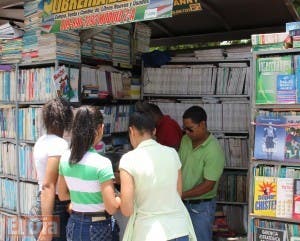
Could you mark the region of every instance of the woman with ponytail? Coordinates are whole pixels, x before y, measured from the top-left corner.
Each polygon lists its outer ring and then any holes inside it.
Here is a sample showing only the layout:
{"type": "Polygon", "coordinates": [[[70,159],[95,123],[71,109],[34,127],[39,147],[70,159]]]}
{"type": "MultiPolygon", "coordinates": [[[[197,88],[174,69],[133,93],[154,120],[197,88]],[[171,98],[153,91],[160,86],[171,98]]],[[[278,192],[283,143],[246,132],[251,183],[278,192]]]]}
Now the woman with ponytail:
{"type": "Polygon", "coordinates": [[[116,212],[120,204],[120,199],[115,196],[113,182],[114,176],[112,166],[110,160],[102,156],[95,151],[94,146],[101,140],[103,133],[103,117],[98,107],[92,106],[82,106],[77,110],[72,127],[71,143],[70,150],[62,154],[59,170],[58,190],[59,198],[64,199],[70,198],[71,202],[71,213],[66,230],[66,237],[67,241],[108,241],[112,240],[112,221],[110,215],[116,212]]]}
{"type": "Polygon", "coordinates": [[[121,189],[121,211],[126,216],[130,216],[123,239],[123,241],[164,241],[168,240],[185,241],[196,241],[194,230],[188,213],[180,197],[182,191],[181,168],[179,157],[175,149],[159,144],[152,138],[155,134],[155,123],[151,115],[140,108],[130,116],[129,123],[129,133],[130,141],[134,150],[130,151],[122,156],[119,167],[120,171],[121,189]]]}

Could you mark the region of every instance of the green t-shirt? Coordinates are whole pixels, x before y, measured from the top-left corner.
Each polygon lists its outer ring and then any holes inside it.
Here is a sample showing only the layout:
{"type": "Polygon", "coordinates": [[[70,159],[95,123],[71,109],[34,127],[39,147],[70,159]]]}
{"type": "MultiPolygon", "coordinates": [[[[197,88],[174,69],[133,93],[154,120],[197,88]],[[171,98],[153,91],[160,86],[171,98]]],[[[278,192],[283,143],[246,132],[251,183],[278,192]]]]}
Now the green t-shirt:
{"type": "Polygon", "coordinates": [[[110,160],[98,154],[94,149],[90,149],[77,164],[69,164],[70,151],[65,152],[61,157],[60,161],[59,170],[60,175],[64,176],[67,185],[69,190],[73,210],[81,212],[97,212],[105,210],[100,184],[114,178],[114,174],[110,160]]]}
{"type": "Polygon", "coordinates": [[[189,199],[208,199],[216,197],[219,179],[222,174],[224,166],[225,160],[225,156],[223,151],[217,139],[211,134],[210,134],[206,141],[199,146],[197,148],[193,149],[191,140],[186,134],[182,139],[179,151],[179,155],[182,163],[182,170],[183,188],[183,192],[191,189],[204,181],[204,178],[211,181],[216,181],[216,184],[212,190],[200,196],[191,198],[189,199]]]}

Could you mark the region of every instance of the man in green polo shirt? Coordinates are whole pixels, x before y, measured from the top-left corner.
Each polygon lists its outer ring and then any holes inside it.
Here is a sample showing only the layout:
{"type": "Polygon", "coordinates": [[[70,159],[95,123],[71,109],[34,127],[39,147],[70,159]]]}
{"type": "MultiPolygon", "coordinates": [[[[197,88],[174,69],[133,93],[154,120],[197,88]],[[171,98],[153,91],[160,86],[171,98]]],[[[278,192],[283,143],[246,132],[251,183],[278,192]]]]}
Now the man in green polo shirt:
{"type": "Polygon", "coordinates": [[[218,183],[223,171],[225,160],[224,153],[217,140],[207,129],[207,116],[205,110],[199,106],[192,106],[183,113],[183,123],[185,134],[182,139],[179,151],[179,153],[182,164],[183,189],[182,198],[190,214],[198,241],[212,241],[212,229],[216,206],[216,199],[218,183]]]}

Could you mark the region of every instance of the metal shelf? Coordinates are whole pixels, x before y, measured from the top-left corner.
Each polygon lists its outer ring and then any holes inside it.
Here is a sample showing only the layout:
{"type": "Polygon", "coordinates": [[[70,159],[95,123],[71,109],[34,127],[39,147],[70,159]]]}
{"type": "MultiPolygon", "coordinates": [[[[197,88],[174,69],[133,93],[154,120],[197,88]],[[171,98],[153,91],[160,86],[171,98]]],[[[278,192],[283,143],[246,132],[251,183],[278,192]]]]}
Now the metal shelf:
{"type": "Polygon", "coordinates": [[[12,101],[0,100],[0,105],[16,106],[14,105],[16,105],[16,101],[12,101]]]}
{"type": "Polygon", "coordinates": [[[20,177],[19,180],[23,182],[27,182],[31,183],[38,184],[38,180],[27,178],[20,177]]]}
{"type": "Polygon", "coordinates": [[[211,63],[228,62],[246,62],[250,61],[250,59],[246,57],[244,58],[234,58],[222,57],[214,59],[206,59],[194,57],[172,57],[170,62],[168,63],[211,63]]]}
{"type": "Polygon", "coordinates": [[[16,139],[14,138],[5,138],[1,137],[0,140],[0,142],[8,142],[16,144],[14,143],[16,143],[16,139]]]}
{"type": "Polygon", "coordinates": [[[160,94],[148,93],[144,93],[143,96],[146,97],[152,97],[159,98],[157,97],[165,98],[169,97],[170,98],[174,98],[178,99],[182,98],[186,99],[193,98],[214,98],[250,98],[250,96],[248,95],[235,95],[219,94],[213,95],[215,94],[200,94],[196,95],[182,94],[160,94]]]}
{"type": "Polygon", "coordinates": [[[266,165],[283,166],[291,166],[300,167],[300,162],[293,162],[279,161],[275,161],[261,160],[257,160],[253,158],[252,157],[251,164],[256,166],[257,165],[266,165]]]}
{"type": "Polygon", "coordinates": [[[300,104],[255,104],[254,109],[260,109],[258,110],[265,109],[276,110],[280,111],[282,108],[282,111],[291,110],[300,110],[300,104]]]}
{"type": "Polygon", "coordinates": [[[237,170],[235,171],[242,170],[247,170],[250,168],[246,167],[226,167],[225,165],[224,170],[237,170]]]}
{"type": "Polygon", "coordinates": [[[253,55],[256,56],[268,55],[272,55],[279,54],[277,55],[283,54],[287,54],[300,53],[300,49],[295,48],[291,49],[293,48],[289,49],[285,49],[277,50],[271,50],[257,51],[253,51],[253,55]]]}
{"type": "Polygon", "coordinates": [[[17,215],[18,215],[18,212],[14,210],[7,209],[2,207],[0,207],[0,213],[6,214],[17,215]]]}
{"type": "Polygon", "coordinates": [[[42,105],[46,103],[48,101],[18,101],[18,104],[21,105],[42,105]]]}
{"type": "Polygon", "coordinates": [[[282,218],[276,217],[264,216],[258,215],[251,213],[250,212],[249,217],[259,219],[269,220],[283,222],[296,223],[300,224],[300,220],[288,218],[282,218]]]}
{"type": "Polygon", "coordinates": [[[32,144],[35,144],[36,140],[26,140],[20,139],[18,140],[20,144],[21,143],[32,144]]]}
{"type": "Polygon", "coordinates": [[[242,202],[228,201],[216,201],[217,204],[234,205],[248,205],[248,203],[246,202],[242,202]]]}
{"type": "Polygon", "coordinates": [[[55,59],[51,60],[47,60],[35,62],[27,63],[21,63],[17,65],[21,68],[24,67],[26,67],[33,68],[37,66],[53,65],[60,64],[66,64],[74,66],[80,66],[81,64],[80,62],[76,63],[77,62],[73,62],[62,60],[55,59]]]}
{"type": "Polygon", "coordinates": [[[4,173],[0,174],[0,178],[5,179],[9,179],[14,181],[18,181],[18,180],[17,176],[6,174],[2,174],[4,173]]]}

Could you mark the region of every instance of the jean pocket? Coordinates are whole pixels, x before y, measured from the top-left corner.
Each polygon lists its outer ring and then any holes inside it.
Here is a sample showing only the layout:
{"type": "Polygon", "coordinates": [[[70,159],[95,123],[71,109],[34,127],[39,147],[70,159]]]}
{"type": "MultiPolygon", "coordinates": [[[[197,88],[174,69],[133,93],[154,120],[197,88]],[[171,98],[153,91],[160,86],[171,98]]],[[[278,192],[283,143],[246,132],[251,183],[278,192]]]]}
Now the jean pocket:
{"type": "Polygon", "coordinates": [[[75,224],[74,222],[68,222],[67,226],[66,227],[66,237],[67,241],[71,241],[73,240],[73,236],[74,232],[75,224]]]}
{"type": "Polygon", "coordinates": [[[90,241],[111,241],[112,239],[112,230],[111,225],[107,222],[98,222],[90,225],[90,241]]]}
{"type": "Polygon", "coordinates": [[[205,215],[205,216],[209,216],[214,215],[214,210],[212,210],[212,208],[209,202],[205,203],[204,201],[203,203],[197,204],[191,204],[190,208],[191,212],[198,214],[205,215]]]}

